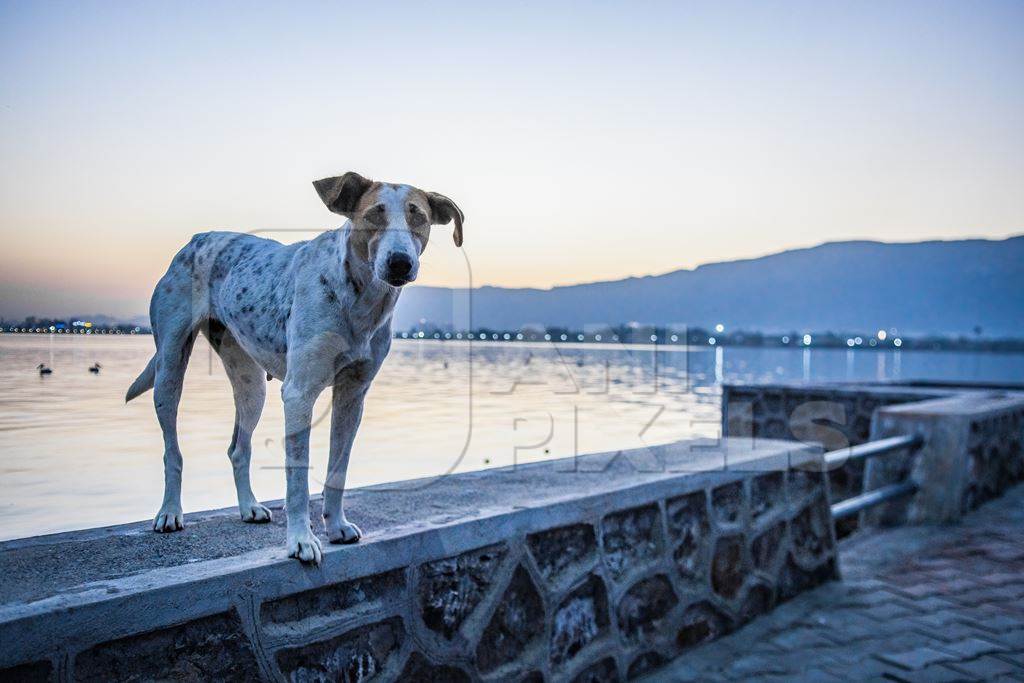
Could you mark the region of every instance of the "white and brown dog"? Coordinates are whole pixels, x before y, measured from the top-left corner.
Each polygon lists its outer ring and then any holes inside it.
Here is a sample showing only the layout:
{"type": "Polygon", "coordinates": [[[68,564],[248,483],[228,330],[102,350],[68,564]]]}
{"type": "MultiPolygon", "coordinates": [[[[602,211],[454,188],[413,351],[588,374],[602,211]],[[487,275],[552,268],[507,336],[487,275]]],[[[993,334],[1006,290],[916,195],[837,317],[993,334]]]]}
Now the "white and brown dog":
{"type": "Polygon", "coordinates": [[[196,334],[203,332],[221,358],[232,385],[236,409],[234,432],[229,449],[242,521],[269,522],[271,512],[255,500],[249,477],[252,433],[263,409],[267,378],[281,378],[286,430],[286,500],[288,556],[319,564],[323,548],[309,525],[309,435],[314,401],[326,387],[333,387],[330,452],[322,509],[327,533],[332,544],[358,542],[362,531],[346,519],[342,501],[351,447],[361,418],[364,397],[392,344],[391,317],[402,286],[416,279],[420,255],[427,244],[432,224],[454,223],[454,243],[461,247],[464,216],[456,204],[445,196],[404,185],[377,183],[352,172],[313,183],[328,209],[349,219],[342,227],[307,241],[289,245],[243,233],[212,232],[195,235],[178,253],[154,291],[149,312],[157,352],[127,392],[127,401],[154,387],[154,402],[164,441],[165,494],[153,530],[167,533],[184,528],[180,497],[182,462],[175,423],[186,368],[196,334]]]}

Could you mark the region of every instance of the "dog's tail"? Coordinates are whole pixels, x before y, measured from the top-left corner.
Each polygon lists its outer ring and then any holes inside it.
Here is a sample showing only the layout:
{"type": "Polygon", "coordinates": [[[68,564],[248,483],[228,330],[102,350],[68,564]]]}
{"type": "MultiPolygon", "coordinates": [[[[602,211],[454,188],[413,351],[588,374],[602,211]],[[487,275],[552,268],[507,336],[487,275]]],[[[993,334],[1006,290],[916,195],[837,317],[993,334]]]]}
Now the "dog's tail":
{"type": "Polygon", "coordinates": [[[153,388],[155,380],[156,364],[156,356],[154,355],[149,362],[146,367],[128,389],[125,399],[126,403],[145,392],[153,388]]]}

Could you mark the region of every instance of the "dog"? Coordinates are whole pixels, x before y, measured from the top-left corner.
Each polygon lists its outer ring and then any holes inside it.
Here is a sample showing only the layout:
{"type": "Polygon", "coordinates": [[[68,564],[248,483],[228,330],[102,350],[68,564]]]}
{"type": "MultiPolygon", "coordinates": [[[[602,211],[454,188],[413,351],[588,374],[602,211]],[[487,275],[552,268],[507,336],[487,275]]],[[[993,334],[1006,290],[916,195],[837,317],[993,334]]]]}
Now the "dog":
{"type": "Polygon", "coordinates": [[[342,227],[292,245],[243,233],[211,232],[197,234],[179,251],[152,294],[150,314],[156,353],[126,393],[126,402],[151,389],[164,443],[164,497],[152,528],[158,532],[175,532],[184,527],[180,497],[182,465],[175,424],[186,367],[197,334],[203,333],[222,360],[232,387],[235,406],[234,430],[229,449],[241,519],[251,523],[269,522],[272,513],[253,496],[249,475],[252,434],[262,412],[268,379],[281,379],[285,417],[287,554],[304,562],[321,563],[323,546],[310,527],[308,474],[310,429],[314,402],[325,388],[333,388],[329,461],[323,497],[323,518],[330,543],[351,543],[360,540],[363,532],[346,518],[343,503],[346,474],[353,441],[361,419],[365,394],[391,348],[391,316],[403,286],[414,281],[433,225],[454,224],[454,244],[462,247],[464,214],[449,197],[406,185],[375,182],[353,172],[312,183],[327,209],[348,219],[342,227]]]}

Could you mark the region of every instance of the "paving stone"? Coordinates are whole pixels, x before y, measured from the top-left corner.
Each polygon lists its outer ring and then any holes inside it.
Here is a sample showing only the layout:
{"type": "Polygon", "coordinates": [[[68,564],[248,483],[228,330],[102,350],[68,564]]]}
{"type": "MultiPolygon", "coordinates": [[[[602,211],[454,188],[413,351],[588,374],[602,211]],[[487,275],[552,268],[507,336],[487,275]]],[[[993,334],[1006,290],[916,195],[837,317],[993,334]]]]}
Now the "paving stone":
{"type": "Polygon", "coordinates": [[[944,665],[931,665],[920,670],[911,672],[901,671],[897,673],[889,674],[890,680],[894,680],[906,683],[948,683],[961,682],[972,679],[966,678],[963,672],[956,671],[944,665]]]}
{"type": "Polygon", "coordinates": [[[1009,615],[1019,617],[1021,613],[1016,601],[1008,601],[1005,603],[969,605],[964,606],[961,602],[963,610],[975,618],[1001,617],[1009,615]]]}
{"type": "Polygon", "coordinates": [[[795,651],[781,655],[775,659],[775,667],[781,667],[782,670],[796,678],[803,680],[805,673],[812,669],[824,671],[842,667],[839,664],[819,651],[814,649],[795,651]]]}
{"type": "MultiPolygon", "coordinates": [[[[701,673],[698,680],[831,681],[840,680],[922,682],[1024,680],[1024,540],[1018,532],[1024,525],[1024,487],[1014,494],[1016,506],[992,503],[965,517],[966,523],[943,530],[944,547],[923,550],[911,560],[882,566],[878,557],[857,553],[842,556],[842,569],[849,580],[831,583],[797,596],[734,634],[686,651],[679,664],[701,673]],[[992,533],[995,522],[1012,514],[1013,524],[1004,524],[1006,535],[992,533]]],[[[668,674],[648,680],[693,680],[668,674]]],[[[892,532],[912,537],[915,530],[905,528],[892,532]]],[[[934,530],[920,530],[921,535],[934,534],[934,530]]]]}
{"type": "Polygon", "coordinates": [[[917,599],[910,602],[910,606],[923,612],[930,613],[953,609],[958,609],[959,605],[949,600],[935,596],[929,596],[929,597],[917,599]]]}
{"type": "Polygon", "coordinates": [[[929,665],[956,659],[954,655],[929,647],[920,647],[909,651],[888,653],[878,655],[883,661],[911,671],[922,669],[929,665]]]}
{"type": "Polygon", "coordinates": [[[925,647],[931,647],[935,649],[941,649],[942,643],[922,634],[912,631],[901,631],[898,624],[892,625],[893,635],[881,638],[882,641],[891,645],[889,651],[903,651],[925,647]]]}
{"type": "Polygon", "coordinates": [[[1013,618],[1024,621],[1024,600],[1013,599],[1013,600],[1008,599],[1008,600],[995,604],[994,606],[1006,614],[1007,614],[1013,618]]]}
{"type": "Polygon", "coordinates": [[[849,644],[841,645],[837,644],[830,647],[820,647],[809,651],[808,662],[808,666],[812,665],[829,670],[846,668],[852,663],[865,661],[863,657],[850,655],[849,644]]]}
{"type": "Polygon", "coordinates": [[[880,604],[862,611],[864,615],[879,621],[889,621],[911,616],[917,613],[899,604],[890,603],[888,604],[880,604]]]}
{"type": "Polygon", "coordinates": [[[893,666],[873,658],[862,658],[849,662],[838,662],[825,669],[847,680],[854,680],[861,681],[865,679],[875,677],[880,678],[897,669],[893,666]]]}
{"type": "Polygon", "coordinates": [[[969,659],[977,657],[984,654],[1005,651],[1007,648],[988,640],[984,640],[977,638],[969,638],[965,640],[956,641],[942,645],[942,649],[953,653],[962,659],[969,659]]]}
{"type": "Polygon", "coordinates": [[[991,604],[1001,607],[1008,603],[1012,603],[1016,599],[1015,591],[1004,585],[1003,587],[988,587],[976,590],[967,591],[958,595],[952,597],[952,599],[962,604],[974,605],[991,604]]]}
{"type": "Polygon", "coordinates": [[[1005,633],[1005,632],[1021,626],[1021,620],[1012,617],[1008,615],[1003,614],[1001,615],[981,615],[976,618],[972,619],[978,627],[996,634],[1005,633]]]}
{"type": "Polygon", "coordinates": [[[1024,667],[1024,647],[1021,652],[1009,652],[999,653],[997,656],[1005,660],[1016,664],[1019,666],[1024,667]]]}
{"type": "Polygon", "coordinates": [[[843,680],[841,677],[822,669],[812,668],[801,672],[800,679],[803,683],[836,683],[843,680]]]}
{"type": "Polygon", "coordinates": [[[989,655],[968,661],[954,663],[950,665],[954,669],[985,680],[990,680],[998,676],[1006,675],[1010,676],[1015,675],[1024,677],[1024,668],[1018,666],[1001,658],[989,655]]]}
{"type": "Polygon", "coordinates": [[[844,606],[857,607],[870,607],[878,605],[886,605],[894,602],[894,593],[885,587],[877,590],[853,593],[842,603],[844,606]]]}
{"type": "Polygon", "coordinates": [[[907,619],[908,623],[919,625],[923,627],[936,628],[940,628],[955,623],[961,623],[971,626],[976,626],[975,622],[971,621],[965,617],[963,612],[959,610],[941,610],[936,612],[932,612],[914,616],[907,619]]]}
{"type": "Polygon", "coordinates": [[[846,590],[851,593],[867,592],[883,590],[889,587],[888,583],[878,578],[872,577],[870,578],[864,578],[844,580],[843,585],[846,590]]]}
{"type": "Polygon", "coordinates": [[[980,581],[985,584],[995,586],[1015,585],[1024,589],[1024,578],[1018,573],[1012,572],[999,572],[979,577],[980,581]]]}
{"type": "Polygon", "coordinates": [[[951,596],[958,595],[980,587],[979,582],[972,580],[959,577],[944,581],[926,585],[931,590],[926,594],[930,595],[951,596]]]}
{"type": "Polygon", "coordinates": [[[939,583],[929,582],[914,585],[904,586],[899,589],[901,594],[913,599],[920,599],[942,595],[943,591],[939,583]]]}
{"type": "Polygon", "coordinates": [[[991,546],[986,549],[986,554],[991,558],[1005,562],[1015,562],[1024,560],[1024,552],[1019,548],[1011,546],[1003,546],[991,547],[991,546]]]}
{"type": "Polygon", "coordinates": [[[889,644],[879,638],[873,640],[857,641],[846,646],[842,659],[848,662],[855,662],[868,661],[876,658],[879,654],[890,651],[893,649],[889,644]]]}
{"type": "Polygon", "coordinates": [[[809,648],[825,646],[824,647],[832,646],[834,642],[823,634],[820,630],[809,628],[801,628],[780,635],[773,638],[771,642],[786,650],[793,651],[803,651],[809,648]]]}
{"type": "Polygon", "coordinates": [[[807,627],[823,629],[830,633],[829,637],[835,640],[841,640],[847,642],[876,636],[880,630],[878,622],[863,615],[849,610],[845,610],[837,615],[823,614],[802,620],[800,624],[807,627]]]}
{"type": "Polygon", "coordinates": [[[746,676],[768,674],[783,674],[789,671],[777,657],[773,657],[761,655],[747,655],[734,660],[729,664],[728,671],[731,675],[746,676]]]}
{"type": "Polygon", "coordinates": [[[976,627],[977,626],[955,622],[939,627],[926,627],[919,631],[939,641],[946,643],[958,643],[966,640],[977,639],[987,633],[983,630],[976,627]]]}

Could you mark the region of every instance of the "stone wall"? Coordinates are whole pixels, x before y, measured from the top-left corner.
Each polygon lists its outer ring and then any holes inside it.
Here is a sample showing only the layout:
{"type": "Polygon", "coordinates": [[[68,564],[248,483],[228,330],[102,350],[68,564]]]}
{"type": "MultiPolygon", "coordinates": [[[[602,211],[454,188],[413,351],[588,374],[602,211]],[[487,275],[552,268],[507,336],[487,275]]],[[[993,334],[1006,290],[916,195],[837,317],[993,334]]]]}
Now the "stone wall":
{"type": "MultiPolygon", "coordinates": [[[[360,523],[362,505],[375,505],[377,515],[395,509],[392,527],[369,531],[362,544],[329,547],[321,568],[302,567],[265,542],[239,555],[206,557],[190,564],[102,578],[83,576],[51,588],[43,599],[8,601],[0,610],[0,663],[2,680],[120,680],[187,679],[341,681],[614,681],[634,678],[736,628],[800,592],[838,576],[826,478],[822,473],[820,450],[793,444],[730,439],[717,444],[705,441],[450,477],[432,483],[353,491],[350,517],[360,523]]],[[[130,552],[140,529],[128,524],[115,530],[56,536],[48,555],[84,551],[94,539],[114,540],[96,552],[130,552]]],[[[41,543],[5,544],[5,562],[35,559],[41,543]]],[[[207,533],[214,517],[198,518],[183,532],[165,539],[207,533]]]]}
{"type": "Polygon", "coordinates": [[[956,521],[961,515],[986,501],[999,496],[1008,488],[1024,479],[1024,393],[970,392],[924,402],[879,409],[872,430],[872,439],[902,434],[917,434],[923,437],[923,446],[912,453],[870,460],[866,472],[866,486],[871,489],[909,478],[918,483],[919,491],[915,496],[888,504],[884,508],[865,513],[864,520],[872,524],[890,524],[902,521],[922,523],[942,523],[956,521]]]}
{"type": "MultiPolygon", "coordinates": [[[[871,438],[872,417],[879,408],[930,399],[950,393],[948,388],[919,388],[897,385],[871,385],[836,383],[813,384],[779,383],[780,384],[723,385],[722,412],[722,433],[728,436],[780,439],[822,443],[827,451],[863,444],[871,438]]],[[[829,472],[832,499],[833,503],[861,494],[864,488],[864,461],[852,461],[829,472]]],[[[837,530],[840,536],[846,536],[857,528],[857,518],[849,518],[839,523],[837,530]]]]}

